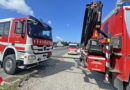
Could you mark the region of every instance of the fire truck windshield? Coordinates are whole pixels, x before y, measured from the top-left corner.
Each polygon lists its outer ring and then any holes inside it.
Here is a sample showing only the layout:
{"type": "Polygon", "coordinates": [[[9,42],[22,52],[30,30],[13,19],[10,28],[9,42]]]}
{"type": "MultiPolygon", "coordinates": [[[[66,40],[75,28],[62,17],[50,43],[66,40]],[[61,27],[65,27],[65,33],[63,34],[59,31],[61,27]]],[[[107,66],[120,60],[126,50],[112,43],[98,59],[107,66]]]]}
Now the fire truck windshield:
{"type": "Polygon", "coordinates": [[[52,36],[51,31],[49,28],[45,27],[40,23],[35,23],[31,21],[28,21],[28,35],[33,38],[38,38],[43,39],[52,40],[52,36]]]}
{"type": "Polygon", "coordinates": [[[77,46],[75,45],[70,45],[69,48],[77,48],[77,46]]]}

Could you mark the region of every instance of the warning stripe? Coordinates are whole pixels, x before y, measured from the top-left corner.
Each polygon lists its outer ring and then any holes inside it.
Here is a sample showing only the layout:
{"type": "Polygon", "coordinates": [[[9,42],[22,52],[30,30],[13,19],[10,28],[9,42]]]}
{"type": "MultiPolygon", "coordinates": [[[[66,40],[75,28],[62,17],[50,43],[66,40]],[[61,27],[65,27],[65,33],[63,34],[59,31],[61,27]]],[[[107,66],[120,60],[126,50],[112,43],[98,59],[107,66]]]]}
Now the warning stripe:
{"type": "Polygon", "coordinates": [[[110,50],[106,49],[106,53],[110,53],[110,50]]]}
{"type": "Polygon", "coordinates": [[[15,47],[17,51],[18,50],[25,50],[25,48],[21,47],[15,47]]]}
{"type": "MultiPolygon", "coordinates": [[[[24,47],[25,49],[26,45],[26,44],[15,43],[14,46],[19,47],[24,47]]],[[[0,42],[0,44],[8,46],[6,45],[12,45],[12,43],[2,42],[0,42]]]]}
{"type": "Polygon", "coordinates": [[[107,73],[105,76],[105,81],[108,82],[108,79],[109,77],[107,73]]]}
{"type": "Polygon", "coordinates": [[[106,47],[106,70],[105,81],[108,82],[109,78],[109,73],[110,61],[110,46],[108,44],[106,47]]]}
{"type": "Polygon", "coordinates": [[[110,60],[110,50],[109,46],[106,46],[106,62],[108,62],[109,64],[110,60]]]}
{"type": "Polygon", "coordinates": [[[108,69],[110,65],[109,62],[106,61],[106,66],[108,69]]]}
{"type": "Polygon", "coordinates": [[[90,57],[87,58],[92,59],[103,60],[105,60],[105,58],[93,57],[88,56],[90,57]]]}

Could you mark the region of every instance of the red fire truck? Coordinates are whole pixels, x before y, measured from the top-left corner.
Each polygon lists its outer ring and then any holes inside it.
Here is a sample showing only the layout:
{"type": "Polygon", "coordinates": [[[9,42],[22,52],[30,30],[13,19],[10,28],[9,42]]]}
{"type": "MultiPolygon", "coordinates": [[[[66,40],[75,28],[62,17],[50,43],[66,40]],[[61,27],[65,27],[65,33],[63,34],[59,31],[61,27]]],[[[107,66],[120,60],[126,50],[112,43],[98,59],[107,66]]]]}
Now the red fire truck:
{"type": "Polygon", "coordinates": [[[27,16],[29,17],[12,18],[4,19],[0,20],[0,61],[1,65],[6,73],[9,74],[15,74],[17,68],[27,68],[35,65],[47,60],[47,58],[51,56],[52,42],[52,31],[50,26],[31,16],[27,16]]]}
{"type": "Polygon", "coordinates": [[[81,44],[82,48],[81,53],[81,61],[85,67],[87,67],[88,70],[91,70],[105,73],[105,82],[109,82],[109,78],[111,78],[113,84],[117,89],[122,90],[130,90],[130,46],[129,48],[130,42],[130,2],[127,0],[122,0],[119,2],[117,2],[116,7],[105,19],[101,25],[101,20],[102,10],[103,4],[100,2],[96,2],[98,3],[92,2],[92,3],[87,5],[86,8],[84,20],[83,31],[82,30],[81,44]]]}
{"type": "Polygon", "coordinates": [[[70,43],[68,47],[68,55],[73,54],[78,54],[78,48],[77,44],[70,43]]]}

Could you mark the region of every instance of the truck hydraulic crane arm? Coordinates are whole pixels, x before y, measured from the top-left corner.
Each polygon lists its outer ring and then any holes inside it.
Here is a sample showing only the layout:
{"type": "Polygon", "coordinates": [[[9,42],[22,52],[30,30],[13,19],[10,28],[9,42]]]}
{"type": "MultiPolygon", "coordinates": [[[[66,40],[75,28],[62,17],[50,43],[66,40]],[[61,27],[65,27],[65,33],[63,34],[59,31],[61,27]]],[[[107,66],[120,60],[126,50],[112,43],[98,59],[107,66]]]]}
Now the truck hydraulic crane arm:
{"type": "Polygon", "coordinates": [[[105,37],[107,37],[107,35],[100,30],[101,26],[101,22],[102,10],[103,4],[100,2],[102,1],[100,1],[96,3],[95,2],[94,0],[91,4],[87,4],[86,7],[85,13],[83,26],[82,33],[81,41],[81,45],[84,47],[87,45],[88,41],[92,36],[93,34],[93,30],[95,29],[105,37]]]}

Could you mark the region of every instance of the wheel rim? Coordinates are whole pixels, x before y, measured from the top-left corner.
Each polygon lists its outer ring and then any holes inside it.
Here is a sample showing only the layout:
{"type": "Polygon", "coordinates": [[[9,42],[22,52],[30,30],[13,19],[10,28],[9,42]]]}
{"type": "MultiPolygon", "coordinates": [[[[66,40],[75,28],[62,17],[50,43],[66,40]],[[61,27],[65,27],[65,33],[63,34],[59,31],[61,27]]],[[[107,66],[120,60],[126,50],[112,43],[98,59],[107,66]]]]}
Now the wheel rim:
{"type": "Polygon", "coordinates": [[[8,59],[6,63],[5,62],[5,67],[7,71],[10,71],[13,66],[13,63],[11,59],[8,59]]]}

